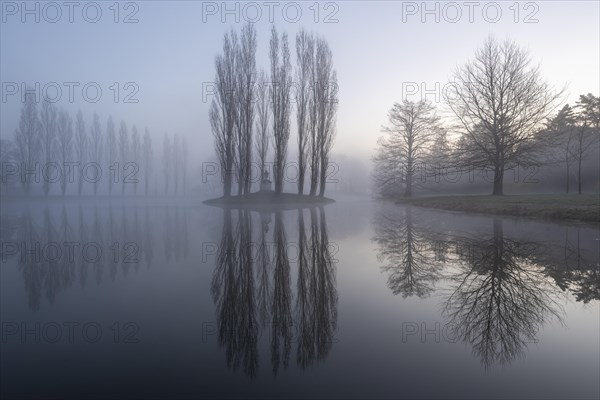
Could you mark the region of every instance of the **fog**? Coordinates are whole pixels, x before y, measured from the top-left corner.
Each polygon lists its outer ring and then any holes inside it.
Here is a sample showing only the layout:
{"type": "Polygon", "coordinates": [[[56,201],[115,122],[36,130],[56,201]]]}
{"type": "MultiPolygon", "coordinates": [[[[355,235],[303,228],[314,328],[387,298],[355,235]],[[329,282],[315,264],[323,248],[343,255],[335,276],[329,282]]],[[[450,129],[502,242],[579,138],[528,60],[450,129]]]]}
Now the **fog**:
{"type": "Polygon", "coordinates": [[[591,398],[600,398],[600,60],[600,3],[584,1],[448,2],[355,1],[297,2],[217,2],[185,1],[49,2],[0,1],[0,398],[591,398]]]}
{"type": "MultiPolygon", "coordinates": [[[[116,122],[123,120],[141,130],[148,128],[155,144],[160,143],[165,133],[186,135],[196,178],[199,167],[214,155],[208,112],[212,97],[209,85],[215,80],[214,59],[221,49],[224,32],[257,19],[257,67],[268,69],[268,44],[271,22],[288,34],[294,57],[294,36],[301,27],[327,37],[332,50],[339,83],[339,105],[335,145],[332,153],[357,158],[368,171],[373,151],[392,104],[405,98],[416,100],[425,98],[442,107],[441,93],[455,67],[467,61],[490,33],[501,39],[510,38],[530,50],[533,61],[541,64],[543,76],[555,87],[568,86],[560,104],[574,103],[580,94],[597,93],[599,63],[594,55],[598,47],[598,4],[584,1],[575,7],[566,2],[543,2],[530,9],[520,4],[518,16],[507,4],[501,6],[501,17],[496,21],[493,10],[478,6],[470,12],[467,6],[457,2],[461,17],[455,23],[454,10],[435,3],[429,5],[430,13],[419,3],[384,2],[373,8],[365,2],[339,2],[313,7],[309,4],[266,6],[259,2],[257,8],[236,3],[180,2],[170,5],[159,2],[120,4],[118,13],[107,4],[100,4],[101,18],[94,24],[96,8],[80,5],[71,9],[58,1],[61,16],[57,19],[55,9],[36,2],[29,6],[34,12],[29,15],[20,3],[4,2],[1,42],[2,54],[0,64],[3,86],[0,137],[11,139],[18,124],[22,85],[38,85],[41,93],[45,86],[49,96],[55,96],[56,86],[61,89],[59,104],[74,114],[81,108],[88,125],[95,111],[104,124],[110,114],[116,122]],[[84,96],[95,101],[95,88],[102,90],[97,102],[85,101],[84,96]],[[17,84],[18,92],[13,95],[13,83],[17,84]],[[69,99],[69,87],[73,88],[73,98],[69,99]]],[[[292,124],[292,144],[296,127],[292,124]]]]}

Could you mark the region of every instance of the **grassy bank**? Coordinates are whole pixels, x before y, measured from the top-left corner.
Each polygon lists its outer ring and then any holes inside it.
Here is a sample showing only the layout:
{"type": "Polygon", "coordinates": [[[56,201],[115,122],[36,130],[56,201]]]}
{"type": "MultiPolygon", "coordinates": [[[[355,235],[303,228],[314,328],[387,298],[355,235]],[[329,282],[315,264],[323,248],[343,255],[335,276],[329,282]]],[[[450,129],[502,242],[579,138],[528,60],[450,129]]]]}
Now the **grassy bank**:
{"type": "Polygon", "coordinates": [[[447,210],[524,217],[548,219],[593,222],[600,222],[600,197],[596,195],[551,195],[541,194],[539,195],[516,195],[494,196],[451,196],[404,198],[398,199],[396,203],[447,210]]]}
{"type": "Polygon", "coordinates": [[[255,193],[244,195],[238,195],[227,197],[222,197],[204,201],[204,203],[209,205],[232,206],[313,206],[327,204],[335,201],[325,197],[305,195],[301,195],[290,193],[283,193],[277,194],[273,191],[261,191],[255,193]]]}

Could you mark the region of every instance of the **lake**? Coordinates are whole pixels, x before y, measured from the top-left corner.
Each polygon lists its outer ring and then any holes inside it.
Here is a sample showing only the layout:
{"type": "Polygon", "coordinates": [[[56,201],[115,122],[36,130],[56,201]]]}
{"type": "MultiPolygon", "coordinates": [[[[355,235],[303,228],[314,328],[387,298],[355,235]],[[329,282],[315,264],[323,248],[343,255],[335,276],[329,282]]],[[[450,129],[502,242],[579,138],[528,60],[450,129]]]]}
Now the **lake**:
{"type": "Polygon", "coordinates": [[[600,235],[598,226],[444,212],[396,205],[361,197],[346,197],[323,207],[263,211],[215,208],[191,199],[98,199],[3,202],[1,210],[1,395],[13,397],[91,398],[132,396],[141,398],[260,397],[429,398],[433,397],[490,398],[600,398],[600,235]]]}

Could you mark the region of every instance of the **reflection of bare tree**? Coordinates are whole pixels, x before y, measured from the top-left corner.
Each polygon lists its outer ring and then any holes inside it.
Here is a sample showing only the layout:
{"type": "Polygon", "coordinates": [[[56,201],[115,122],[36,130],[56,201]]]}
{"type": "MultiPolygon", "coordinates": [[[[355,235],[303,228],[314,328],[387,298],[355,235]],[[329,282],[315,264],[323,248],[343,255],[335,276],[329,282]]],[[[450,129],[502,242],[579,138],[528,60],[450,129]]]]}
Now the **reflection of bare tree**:
{"type": "Polygon", "coordinates": [[[121,223],[121,234],[119,242],[115,247],[115,254],[118,260],[120,261],[122,273],[124,277],[127,277],[131,266],[132,258],[128,251],[131,240],[128,223],[128,213],[124,205],[122,206],[121,223]]]}
{"type": "Polygon", "coordinates": [[[231,210],[224,210],[224,222],[216,268],[213,274],[213,279],[211,289],[217,310],[218,337],[220,345],[225,347],[228,366],[235,370],[242,364],[245,372],[251,376],[255,375],[258,363],[257,346],[258,327],[255,314],[254,287],[251,236],[251,219],[248,211],[240,210],[238,214],[239,220],[234,233],[231,210]]]}
{"type": "Polygon", "coordinates": [[[62,288],[65,289],[70,287],[75,278],[75,250],[66,246],[69,243],[77,243],[77,238],[74,236],[72,227],[71,227],[66,209],[67,208],[63,205],[62,209],[60,231],[62,244],[65,244],[65,249],[68,252],[61,258],[61,262],[59,263],[60,269],[62,288]]]}
{"type": "MultiPolygon", "coordinates": [[[[99,218],[98,211],[97,207],[94,207],[94,212],[93,235],[96,243],[99,249],[104,249],[105,247],[104,237],[102,225],[99,218]]],[[[104,268],[105,257],[100,253],[94,255],[94,267],[96,274],[96,283],[99,284],[102,279],[104,268]]]]}
{"type": "MultiPolygon", "coordinates": [[[[113,215],[113,209],[112,207],[109,208],[108,225],[108,242],[112,253],[114,251],[115,245],[119,244],[118,240],[118,236],[116,234],[116,229],[114,220],[113,215]]],[[[109,272],[111,280],[114,282],[116,277],[118,260],[119,259],[115,260],[114,254],[110,254],[110,255],[107,259],[109,266],[109,272]]]]}
{"type": "MultiPolygon", "coordinates": [[[[258,246],[254,245],[251,212],[246,210],[237,210],[237,225],[233,221],[235,214],[230,210],[224,210],[223,229],[211,289],[216,308],[219,342],[225,348],[228,367],[235,369],[243,364],[245,373],[253,378],[258,368],[258,341],[260,327],[269,327],[271,365],[273,373],[277,374],[280,368],[288,368],[294,329],[292,309],[293,295],[291,285],[291,263],[289,258],[287,238],[282,211],[259,213],[260,227],[258,246]],[[274,215],[273,241],[274,247],[272,255],[269,249],[267,238],[272,215],[274,215]]],[[[298,334],[297,363],[301,368],[305,368],[326,357],[332,345],[337,322],[337,296],[334,261],[329,246],[325,211],[312,209],[311,214],[310,239],[307,235],[303,212],[298,210],[298,273],[296,306],[297,330],[298,334]]]]}
{"type": "Polygon", "coordinates": [[[390,215],[381,214],[375,220],[375,236],[374,241],[378,244],[379,248],[377,256],[379,261],[387,263],[381,268],[389,273],[388,285],[395,295],[402,294],[404,298],[415,295],[421,298],[428,297],[434,288],[435,283],[439,277],[439,273],[436,267],[436,260],[440,261],[444,259],[439,253],[439,246],[435,246],[434,242],[426,237],[426,231],[418,227],[413,221],[412,211],[410,207],[406,207],[403,215],[396,211],[390,215]]]}
{"type": "Polygon", "coordinates": [[[86,259],[86,252],[87,248],[83,248],[89,243],[88,227],[84,218],[83,210],[81,204],[79,207],[79,215],[78,238],[79,244],[76,258],[78,265],[79,284],[84,288],[87,278],[88,266],[88,262],[86,259]]]}
{"type": "Polygon", "coordinates": [[[291,298],[290,281],[290,265],[287,253],[287,242],[284,224],[282,218],[282,213],[278,210],[275,214],[274,232],[275,246],[275,266],[273,277],[272,323],[271,342],[271,357],[273,372],[276,374],[281,363],[285,369],[289,364],[289,358],[291,346],[292,330],[291,298]],[[279,350],[283,350],[283,361],[282,358],[279,350]],[[283,342],[280,349],[280,339],[283,342]]]}
{"type": "Polygon", "coordinates": [[[298,225],[299,229],[298,242],[298,261],[297,265],[298,269],[296,311],[298,326],[298,337],[297,356],[298,364],[304,368],[314,357],[313,335],[314,329],[311,322],[312,318],[312,311],[313,299],[311,295],[309,286],[311,282],[311,268],[308,264],[307,255],[310,249],[306,235],[303,212],[301,208],[298,211],[298,225]]]}
{"type": "Polygon", "coordinates": [[[301,211],[299,215],[299,232],[298,287],[297,303],[298,327],[299,334],[297,352],[297,362],[301,367],[305,368],[326,357],[332,346],[334,333],[337,326],[337,294],[335,274],[335,265],[330,251],[325,213],[323,209],[319,208],[319,221],[317,217],[316,209],[310,209],[311,226],[310,247],[305,237],[304,224],[301,211]],[[310,258],[305,257],[305,252],[310,252],[310,258]]]}
{"type": "MultiPolygon", "coordinates": [[[[28,296],[28,303],[30,308],[35,311],[39,310],[41,294],[41,287],[43,278],[39,262],[31,257],[24,256],[20,253],[18,260],[19,269],[22,271],[28,296]]],[[[21,220],[21,233],[19,236],[19,242],[28,245],[39,242],[39,236],[36,227],[32,218],[30,209],[27,207],[24,211],[21,220]]]]}
{"type": "Polygon", "coordinates": [[[244,371],[251,376],[255,374],[258,364],[257,344],[258,326],[256,315],[254,278],[254,262],[252,254],[252,228],[250,212],[245,210],[239,210],[239,234],[238,238],[239,242],[239,294],[241,298],[239,312],[241,316],[238,327],[241,335],[241,344],[243,345],[244,363],[244,371]]]}
{"type": "MultiPolygon", "coordinates": [[[[48,300],[51,304],[53,302],[57,294],[61,289],[61,275],[60,273],[62,269],[60,263],[64,261],[49,254],[40,261],[43,266],[42,269],[47,271],[44,278],[44,286],[48,300]]],[[[53,243],[57,243],[59,236],[59,234],[53,223],[48,207],[46,207],[44,211],[44,229],[45,235],[44,242],[48,244],[53,243]]]]}
{"type": "Polygon", "coordinates": [[[270,281],[271,277],[272,261],[271,254],[269,250],[269,244],[267,241],[267,234],[269,231],[269,225],[272,219],[271,217],[271,213],[261,212],[260,217],[261,221],[260,240],[257,259],[258,288],[257,295],[258,296],[257,303],[258,310],[262,326],[266,324],[270,314],[270,301],[272,294],[270,281]]]}
{"type": "MultiPolygon", "coordinates": [[[[140,230],[140,225],[138,215],[138,206],[133,209],[134,218],[133,225],[133,236],[136,240],[143,238],[140,230]]],[[[140,258],[138,252],[139,248],[139,244],[137,242],[133,242],[134,248],[133,256],[129,257],[131,262],[133,263],[136,273],[139,269],[140,263],[140,258]]]]}
{"type": "MultiPolygon", "coordinates": [[[[139,246],[141,234],[137,215],[132,216],[123,209],[121,224],[117,223],[113,217],[113,210],[109,207],[106,229],[102,225],[98,210],[95,206],[92,216],[86,218],[85,208],[81,206],[70,214],[64,206],[53,214],[47,206],[38,219],[28,207],[15,221],[15,231],[11,234],[11,245],[16,246],[16,253],[12,247],[10,257],[14,257],[24,280],[30,308],[35,311],[39,310],[43,294],[51,305],[59,293],[73,286],[74,282],[79,282],[82,288],[86,287],[90,268],[94,269],[96,284],[100,283],[103,275],[104,265],[110,265],[110,278],[114,281],[118,273],[118,264],[123,263],[124,276],[132,262],[138,263],[138,251],[142,248],[142,254],[148,263],[151,258],[151,239],[146,239],[147,246],[139,246]],[[129,229],[133,220],[134,230],[129,229]],[[143,252],[144,248],[148,248],[150,252],[143,252]],[[94,219],[91,226],[88,219],[94,219]]],[[[2,222],[12,220],[3,215],[2,222]]],[[[152,237],[152,232],[146,232],[146,238],[152,237]]]]}
{"type": "Polygon", "coordinates": [[[146,263],[148,268],[150,268],[153,259],[154,239],[153,233],[152,220],[149,213],[149,208],[146,204],[145,211],[145,221],[143,246],[146,263]]]}
{"type": "Polygon", "coordinates": [[[491,239],[464,239],[464,244],[473,250],[466,256],[459,257],[460,269],[458,273],[450,277],[453,287],[453,293],[446,299],[444,311],[452,323],[453,333],[472,346],[475,354],[480,357],[483,364],[487,367],[496,362],[509,363],[517,357],[522,356],[528,342],[534,340],[538,331],[548,319],[555,318],[560,319],[557,302],[553,299],[557,290],[546,277],[543,266],[535,261],[537,247],[535,243],[518,242],[506,239],[503,234],[502,220],[494,218],[494,231],[491,239]]]}
{"type": "Polygon", "coordinates": [[[169,207],[167,205],[165,208],[165,214],[163,236],[163,240],[165,247],[165,260],[167,264],[170,263],[171,256],[172,252],[172,235],[171,237],[172,230],[171,226],[172,224],[169,207]]]}

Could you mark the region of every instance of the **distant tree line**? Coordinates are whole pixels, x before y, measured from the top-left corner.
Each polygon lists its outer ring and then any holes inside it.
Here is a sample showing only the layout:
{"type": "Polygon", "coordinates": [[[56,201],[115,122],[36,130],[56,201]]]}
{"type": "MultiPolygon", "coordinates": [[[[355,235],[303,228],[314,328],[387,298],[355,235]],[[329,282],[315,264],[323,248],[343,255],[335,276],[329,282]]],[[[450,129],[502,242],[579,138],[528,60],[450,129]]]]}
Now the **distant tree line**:
{"type": "Polygon", "coordinates": [[[336,131],[337,95],[337,77],[333,65],[332,53],[326,40],[304,30],[299,31],[296,37],[296,66],[293,70],[287,33],[279,34],[273,26],[269,46],[269,72],[257,70],[256,61],[257,39],[255,28],[251,23],[242,28],[240,36],[234,29],[224,35],[222,53],[215,58],[215,76],[216,95],[211,104],[209,116],[221,170],[224,196],[231,196],[233,183],[237,180],[237,194],[246,194],[252,191],[252,169],[255,165],[264,177],[268,172],[267,163],[272,152],[272,173],[276,193],[283,193],[288,144],[291,130],[292,96],[295,93],[298,161],[297,192],[302,195],[308,172],[309,194],[323,196],[326,188],[326,171],[336,131]]]}
{"type": "Polygon", "coordinates": [[[445,92],[445,103],[453,116],[451,123],[443,124],[435,106],[426,100],[414,101],[405,100],[393,106],[388,115],[389,124],[382,129],[388,135],[379,139],[374,161],[374,183],[379,194],[411,196],[416,188],[423,187],[422,181],[438,182],[439,176],[451,169],[458,175],[467,174],[474,169],[489,172],[493,195],[502,195],[504,191],[505,173],[516,168],[565,167],[565,189],[568,194],[571,190],[570,182],[574,179],[577,184],[577,193],[582,194],[583,170],[584,161],[595,154],[598,159],[599,139],[600,99],[592,94],[581,95],[574,108],[567,105],[555,115],[556,105],[563,92],[554,90],[542,78],[538,67],[532,66],[528,52],[513,42],[508,41],[500,43],[491,36],[476,53],[474,59],[457,69],[450,89],[445,92]]]}
{"type": "Polygon", "coordinates": [[[2,140],[0,147],[0,161],[2,165],[2,180],[3,194],[16,194],[18,184],[23,195],[30,195],[34,186],[40,186],[43,195],[94,194],[147,195],[184,193],[187,189],[188,152],[186,138],[175,135],[171,138],[167,133],[164,137],[162,157],[158,161],[153,151],[152,138],[147,127],[142,134],[134,124],[129,128],[124,120],[117,126],[110,115],[104,125],[95,112],[91,124],[87,124],[80,109],[73,118],[67,111],[44,99],[39,106],[33,95],[24,98],[18,127],[15,132],[13,140],[2,140]],[[164,189],[157,188],[159,179],[164,181],[164,189]],[[154,170],[157,166],[163,171],[162,176],[154,170]]]}

